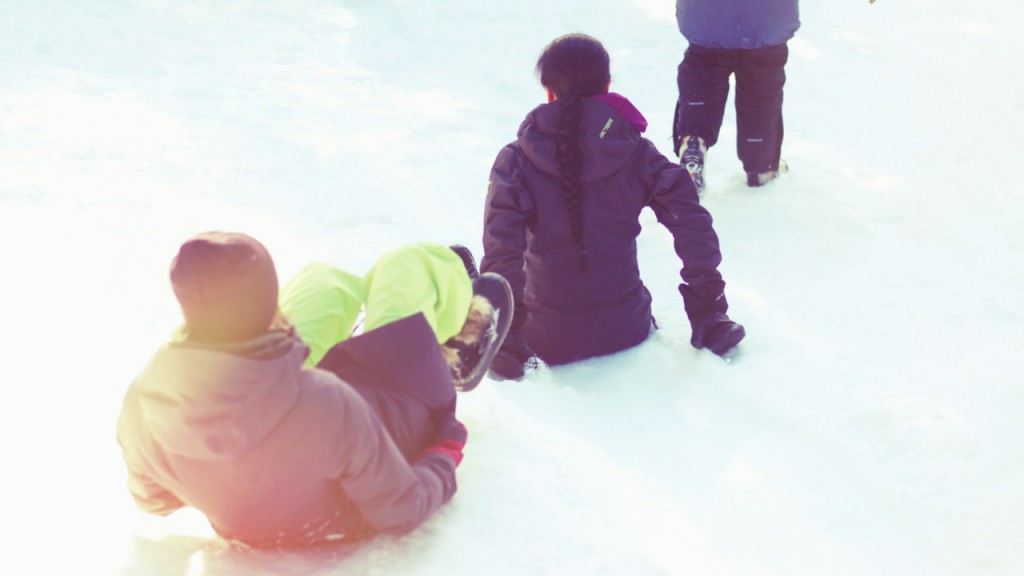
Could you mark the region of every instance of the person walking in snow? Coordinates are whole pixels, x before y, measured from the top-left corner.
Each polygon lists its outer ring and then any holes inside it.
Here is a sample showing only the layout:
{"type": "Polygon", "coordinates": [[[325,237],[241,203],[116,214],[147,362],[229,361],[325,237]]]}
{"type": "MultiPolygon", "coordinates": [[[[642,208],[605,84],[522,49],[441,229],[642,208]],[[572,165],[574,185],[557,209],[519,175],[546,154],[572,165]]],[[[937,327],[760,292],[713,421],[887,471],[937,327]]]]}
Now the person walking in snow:
{"type": "Polygon", "coordinates": [[[747,184],[752,187],[762,186],[787,170],[786,163],[780,158],[783,135],[782,105],[789,40],[800,26],[798,0],[676,0],[676,14],[679,30],[689,43],[678,69],[678,96],[673,133],[675,153],[691,173],[700,193],[706,184],[705,159],[707,151],[717,143],[729,90],[729,76],[735,75],[735,100],[737,131],[737,152],[747,176],[747,184]]]}
{"type": "Polygon", "coordinates": [[[172,263],[170,278],[186,322],[174,341],[160,348],[126,392],[116,432],[128,470],[128,488],[142,511],[163,515],[187,505],[202,511],[222,538],[256,547],[299,547],[357,541],[379,533],[404,534],[423,522],[456,492],[455,470],[462,458],[467,429],[455,418],[456,387],[471,389],[482,378],[510,323],[511,290],[497,275],[476,276],[472,258],[465,249],[417,244],[384,255],[364,278],[321,264],[310,264],[280,291],[274,264],[264,245],[243,233],[208,232],[184,242],[172,263]],[[349,337],[364,305],[363,333],[349,337]]]}
{"type": "Polygon", "coordinates": [[[481,270],[507,277],[515,297],[515,315],[509,337],[491,365],[492,376],[518,380],[539,357],[549,364],[562,364],[626,349],[645,341],[652,328],[651,296],[640,277],[637,254],[640,211],[649,206],[673,235],[675,250],[683,264],[679,288],[692,329],[691,345],[722,355],[738,344],[745,334],[743,327],[728,318],[723,279],[717,269],[722,259],[711,216],[700,204],[694,185],[686,169],[664,157],[642,134],[648,123],[626,97],[610,92],[609,54],[597,39],[583,34],[570,34],[555,39],[542,52],[536,67],[548,101],[530,112],[520,127],[517,140],[500,150],[493,165],[486,201],[481,270]]]}

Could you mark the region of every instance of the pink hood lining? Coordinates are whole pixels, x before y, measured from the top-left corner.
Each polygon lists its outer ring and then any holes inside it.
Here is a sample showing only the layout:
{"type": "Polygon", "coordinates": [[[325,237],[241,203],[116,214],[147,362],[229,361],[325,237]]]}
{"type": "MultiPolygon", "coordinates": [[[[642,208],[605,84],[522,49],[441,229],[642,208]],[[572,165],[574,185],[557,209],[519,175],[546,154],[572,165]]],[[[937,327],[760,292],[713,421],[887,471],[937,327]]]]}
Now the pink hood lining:
{"type": "Polygon", "coordinates": [[[610,92],[592,96],[590,97],[605,104],[611,107],[621,116],[640,131],[641,133],[645,132],[648,126],[648,122],[641,112],[625,97],[617,93],[610,92]]]}

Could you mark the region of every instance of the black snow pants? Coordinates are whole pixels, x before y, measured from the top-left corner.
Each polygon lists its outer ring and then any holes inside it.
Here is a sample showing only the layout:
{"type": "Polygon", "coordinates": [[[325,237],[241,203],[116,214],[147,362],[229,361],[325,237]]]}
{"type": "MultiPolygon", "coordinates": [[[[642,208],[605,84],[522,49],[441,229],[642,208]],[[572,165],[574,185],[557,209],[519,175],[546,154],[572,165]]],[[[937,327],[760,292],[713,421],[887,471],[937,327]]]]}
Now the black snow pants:
{"type": "Polygon", "coordinates": [[[735,102],[737,125],[737,152],[746,172],[760,173],[778,169],[783,133],[782,105],[785,76],[784,67],[788,59],[788,46],[784,44],[756,49],[723,49],[711,48],[690,44],[678,69],[679,98],[677,102],[673,134],[676,154],[678,155],[684,137],[694,135],[701,137],[709,149],[717,142],[729,91],[729,76],[734,73],[736,87],[735,102]]]}

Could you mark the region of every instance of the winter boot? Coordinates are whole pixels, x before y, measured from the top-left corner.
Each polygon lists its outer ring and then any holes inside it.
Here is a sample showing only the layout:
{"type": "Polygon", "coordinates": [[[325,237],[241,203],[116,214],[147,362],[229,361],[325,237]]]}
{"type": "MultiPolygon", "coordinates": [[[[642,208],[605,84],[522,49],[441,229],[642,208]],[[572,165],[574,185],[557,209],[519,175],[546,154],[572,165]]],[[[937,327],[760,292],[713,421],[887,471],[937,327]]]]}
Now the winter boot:
{"type": "Polygon", "coordinates": [[[471,281],[475,281],[480,276],[476,265],[475,259],[472,253],[467,247],[460,244],[452,244],[449,248],[458,255],[463,262],[464,265],[471,281]]]}
{"type": "Polygon", "coordinates": [[[777,168],[763,172],[747,172],[747,182],[749,187],[759,187],[775,179],[781,174],[788,172],[788,165],[784,160],[780,160],[777,168]]]}
{"type": "Polygon", "coordinates": [[[449,339],[442,347],[446,359],[451,367],[456,389],[462,391],[469,391],[476,387],[487,372],[496,354],[507,336],[511,323],[513,311],[513,297],[511,288],[506,280],[498,274],[485,273],[478,276],[473,283],[473,296],[467,318],[459,334],[449,339]]]}
{"type": "Polygon", "coordinates": [[[680,155],[680,164],[686,167],[697,189],[698,194],[702,194],[704,190],[704,162],[707,151],[703,138],[691,135],[684,137],[682,144],[682,151],[680,155]]]}

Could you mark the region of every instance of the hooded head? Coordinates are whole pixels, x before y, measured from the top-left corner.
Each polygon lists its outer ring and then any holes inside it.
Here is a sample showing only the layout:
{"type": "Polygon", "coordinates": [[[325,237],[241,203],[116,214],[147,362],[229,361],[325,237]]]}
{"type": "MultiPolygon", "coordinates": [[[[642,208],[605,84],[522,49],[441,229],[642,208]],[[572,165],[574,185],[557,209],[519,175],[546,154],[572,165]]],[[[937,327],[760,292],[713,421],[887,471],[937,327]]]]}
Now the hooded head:
{"type": "Polygon", "coordinates": [[[190,339],[211,342],[227,342],[244,340],[263,334],[274,320],[278,306],[278,279],[272,259],[264,246],[252,237],[240,233],[204,232],[185,242],[171,264],[170,276],[173,289],[181,307],[190,339]]]}

